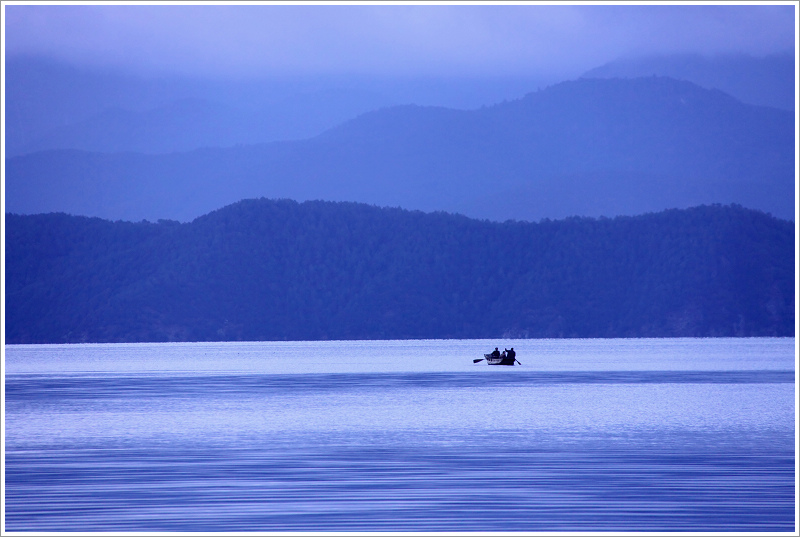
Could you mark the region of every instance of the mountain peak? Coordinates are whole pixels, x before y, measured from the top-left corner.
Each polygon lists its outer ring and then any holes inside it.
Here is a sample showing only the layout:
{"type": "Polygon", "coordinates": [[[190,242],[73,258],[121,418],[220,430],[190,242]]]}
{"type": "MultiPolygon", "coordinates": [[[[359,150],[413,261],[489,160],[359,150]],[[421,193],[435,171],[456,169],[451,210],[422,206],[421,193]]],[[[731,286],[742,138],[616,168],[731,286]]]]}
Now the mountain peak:
{"type": "Polygon", "coordinates": [[[584,73],[583,78],[634,78],[653,75],[664,76],[692,82],[704,88],[721,90],[748,104],[773,107],[793,111],[795,107],[795,63],[793,51],[759,57],[742,54],[717,55],[709,57],[695,54],[654,55],[623,58],[613,61],[584,73]]]}

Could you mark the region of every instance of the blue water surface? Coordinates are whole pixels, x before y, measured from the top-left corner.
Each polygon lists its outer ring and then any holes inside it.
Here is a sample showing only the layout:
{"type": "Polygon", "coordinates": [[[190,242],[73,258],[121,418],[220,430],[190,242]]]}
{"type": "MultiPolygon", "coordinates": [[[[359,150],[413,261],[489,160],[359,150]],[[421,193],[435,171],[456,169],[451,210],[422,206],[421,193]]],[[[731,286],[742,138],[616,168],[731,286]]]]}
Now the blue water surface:
{"type": "Polygon", "coordinates": [[[703,339],[305,342],[6,346],[6,531],[13,531],[675,531],[795,531],[795,353],[793,337],[749,339],[703,339]],[[497,346],[514,347],[523,366],[505,367],[472,362],[497,346]]]}

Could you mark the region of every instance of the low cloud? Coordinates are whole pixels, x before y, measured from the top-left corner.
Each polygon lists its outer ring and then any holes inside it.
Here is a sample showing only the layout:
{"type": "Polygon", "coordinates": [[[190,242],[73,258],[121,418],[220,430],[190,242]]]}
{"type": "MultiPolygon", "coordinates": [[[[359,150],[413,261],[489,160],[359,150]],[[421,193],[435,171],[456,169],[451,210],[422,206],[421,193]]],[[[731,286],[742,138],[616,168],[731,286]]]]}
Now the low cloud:
{"type": "Polygon", "coordinates": [[[736,52],[761,55],[795,49],[794,6],[743,5],[622,5],[476,5],[29,5],[5,5],[6,54],[40,54],[76,63],[146,72],[165,72],[217,76],[252,76],[274,74],[481,75],[523,75],[578,73],[619,57],[647,53],[695,52],[707,55],[736,52]]]}

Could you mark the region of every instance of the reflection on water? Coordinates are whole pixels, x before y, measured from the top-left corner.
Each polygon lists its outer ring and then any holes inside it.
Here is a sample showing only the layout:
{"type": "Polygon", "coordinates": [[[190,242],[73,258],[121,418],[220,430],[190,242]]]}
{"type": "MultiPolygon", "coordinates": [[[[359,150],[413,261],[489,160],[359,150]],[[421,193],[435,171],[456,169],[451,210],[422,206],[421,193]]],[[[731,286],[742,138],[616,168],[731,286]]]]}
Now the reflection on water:
{"type": "MultiPolygon", "coordinates": [[[[311,362],[338,364],[303,374],[275,361],[250,362],[254,356],[278,355],[282,344],[221,344],[167,345],[159,363],[157,345],[12,347],[6,377],[6,531],[794,531],[794,397],[793,340],[691,341],[680,341],[564,343],[569,352],[586,351],[562,360],[563,368],[471,368],[471,354],[433,367],[414,353],[441,344],[442,356],[456,347],[478,350],[474,342],[391,343],[386,353],[396,358],[408,352],[413,366],[381,368],[374,343],[303,343],[311,362]],[[611,362],[615,344],[622,355],[653,347],[648,360],[611,362]],[[763,367],[730,368],[749,356],[763,367]],[[223,353],[213,368],[198,358],[223,353]],[[755,360],[760,343],[768,360],[755,360]],[[575,369],[590,360],[592,369],[575,369]],[[683,360],[675,367],[676,348],[683,360]],[[58,356],[48,373],[47,362],[58,356]]],[[[548,341],[553,356],[567,352],[548,341]]]]}

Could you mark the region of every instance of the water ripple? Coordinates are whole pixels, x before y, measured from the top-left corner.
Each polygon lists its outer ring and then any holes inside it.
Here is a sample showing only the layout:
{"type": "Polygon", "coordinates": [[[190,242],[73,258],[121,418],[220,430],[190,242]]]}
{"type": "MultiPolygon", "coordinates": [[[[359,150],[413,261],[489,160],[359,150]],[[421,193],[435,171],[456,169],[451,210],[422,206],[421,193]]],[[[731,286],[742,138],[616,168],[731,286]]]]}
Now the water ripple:
{"type": "Polygon", "coordinates": [[[680,531],[786,531],[794,528],[794,457],[789,449],[755,456],[717,449],[689,449],[680,454],[668,449],[643,450],[607,441],[605,447],[583,443],[570,450],[541,447],[501,448],[497,445],[463,445],[456,448],[429,445],[318,446],[300,442],[291,447],[285,445],[219,449],[184,448],[179,450],[105,449],[13,452],[7,454],[7,530],[12,531],[237,531],[680,531]]]}
{"type": "Polygon", "coordinates": [[[549,386],[579,384],[734,384],[794,383],[794,371],[780,370],[728,371],[593,371],[537,372],[510,370],[499,373],[484,371],[473,373],[380,373],[291,374],[183,375],[123,375],[103,376],[74,374],[61,376],[37,374],[6,375],[6,401],[16,402],[46,398],[67,399],[142,397],[150,398],[233,393],[261,393],[265,394],[302,393],[333,391],[337,392],[418,388],[450,388],[510,386],[549,386]]]}

